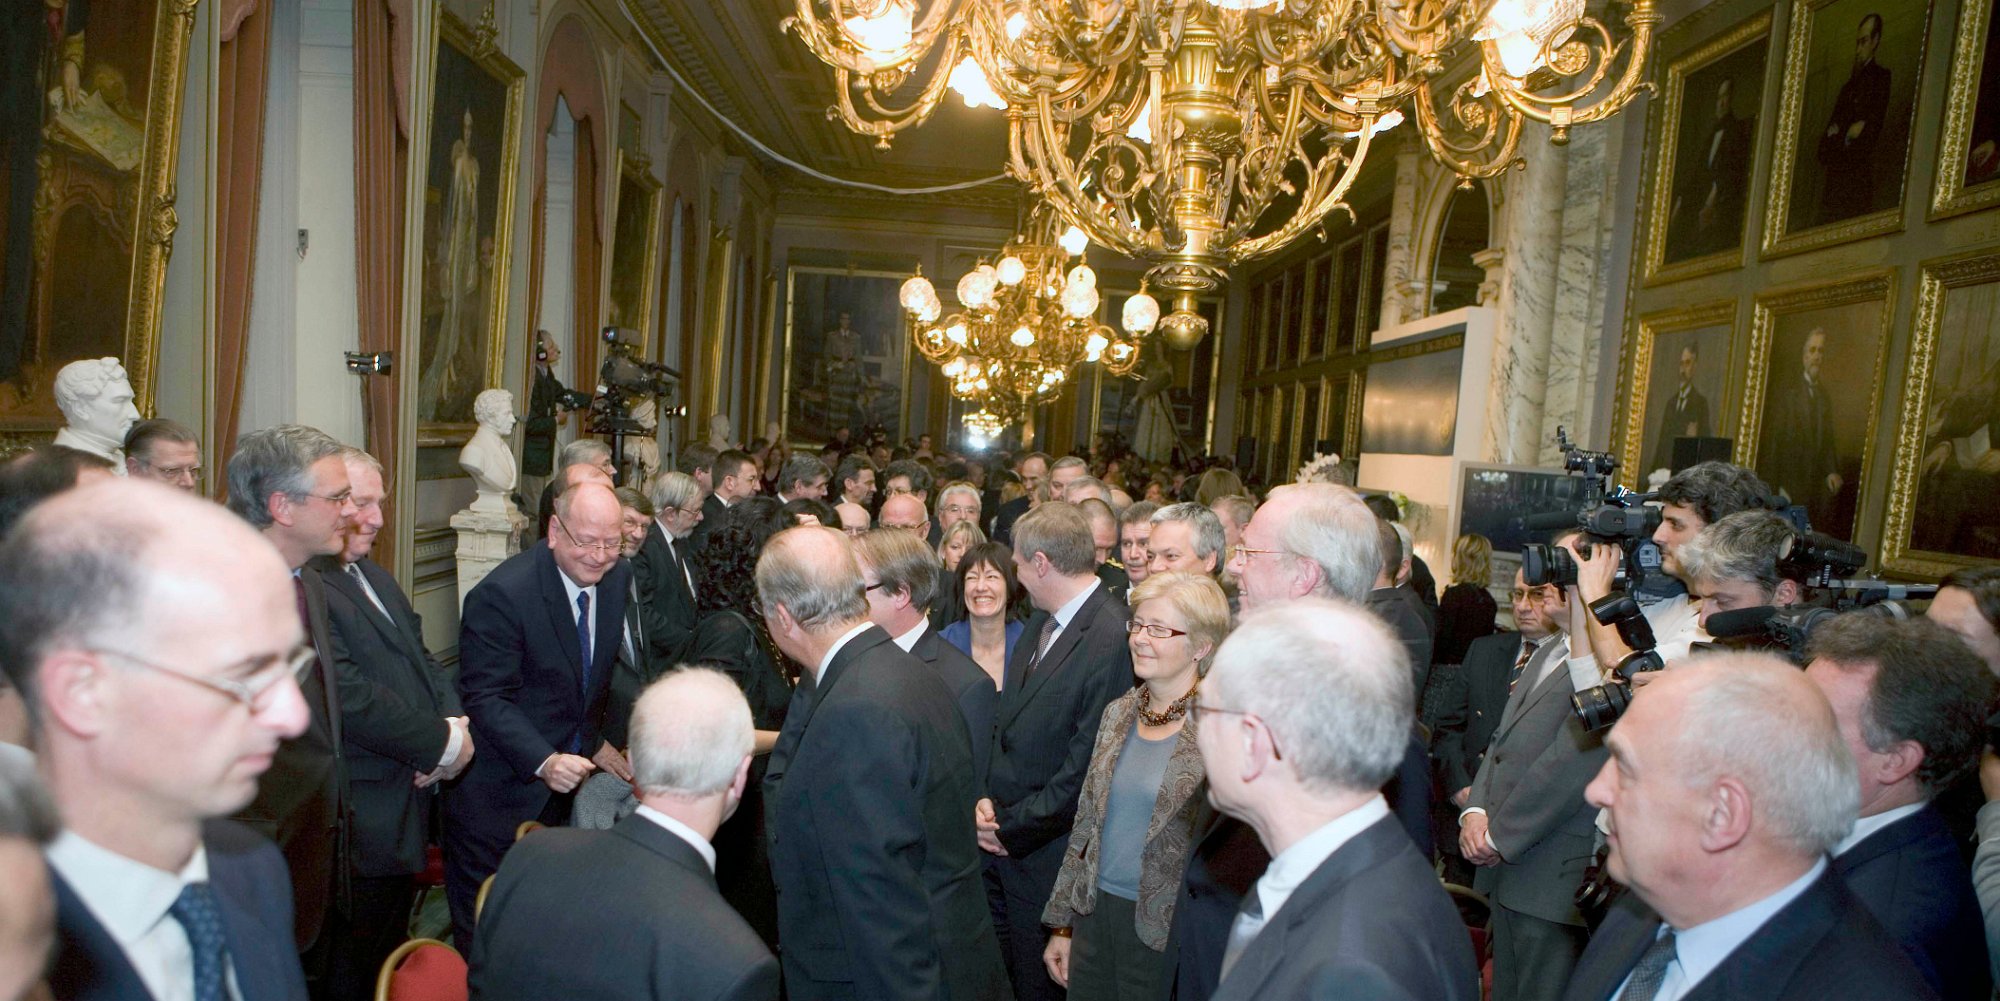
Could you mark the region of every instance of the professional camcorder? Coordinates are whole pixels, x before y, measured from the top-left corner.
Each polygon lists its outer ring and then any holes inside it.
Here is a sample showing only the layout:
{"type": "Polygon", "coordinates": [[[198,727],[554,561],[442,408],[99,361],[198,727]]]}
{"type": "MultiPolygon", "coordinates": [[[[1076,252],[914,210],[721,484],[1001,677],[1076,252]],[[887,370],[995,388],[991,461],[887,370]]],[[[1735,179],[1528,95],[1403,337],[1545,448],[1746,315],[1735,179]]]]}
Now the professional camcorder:
{"type": "Polygon", "coordinates": [[[1779,556],[1781,575],[1804,582],[1807,600],[1788,606],[1760,606],[1714,613],[1707,618],[1706,629],[1718,646],[1782,650],[1796,663],[1803,665],[1812,632],[1825,622],[1849,611],[1898,620],[1914,618],[1920,614],[1906,605],[1905,601],[1928,599],[1938,591],[1935,585],[1908,585],[1869,578],[1849,579],[1867,563],[1867,553],[1859,547],[1810,530],[1796,533],[1779,556]]]}
{"type": "MultiPolygon", "coordinates": [[[[1519,526],[1528,531],[1579,528],[1590,542],[1617,545],[1623,554],[1616,581],[1629,590],[1660,569],[1660,552],[1652,537],[1660,522],[1660,510],[1647,504],[1655,495],[1636,493],[1610,482],[1618,463],[1610,453],[1587,451],[1570,442],[1563,427],[1558,427],[1555,438],[1565,454],[1564,470],[1584,476],[1589,481],[1581,510],[1532,514],[1518,519],[1519,526]]],[[[1577,582],[1577,565],[1573,556],[1562,547],[1544,544],[1529,544],[1522,549],[1522,575],[1528,586],[1574,586],[1577,582]]]]}
{"type": "Polygon", "coordinates": [[[652,433],[632,417],[633,408],[640,400],[654,399],[657,419],[681,415],[681,408],[672,404],[680,382],[679,373],[673,368],[644,359],[639,341],[623,335],[629,332],[608,325],[600,332],[605,347],[595,398],[585,397],[590,413],[589,428],[592,433],[619,435],[652,433]]]}

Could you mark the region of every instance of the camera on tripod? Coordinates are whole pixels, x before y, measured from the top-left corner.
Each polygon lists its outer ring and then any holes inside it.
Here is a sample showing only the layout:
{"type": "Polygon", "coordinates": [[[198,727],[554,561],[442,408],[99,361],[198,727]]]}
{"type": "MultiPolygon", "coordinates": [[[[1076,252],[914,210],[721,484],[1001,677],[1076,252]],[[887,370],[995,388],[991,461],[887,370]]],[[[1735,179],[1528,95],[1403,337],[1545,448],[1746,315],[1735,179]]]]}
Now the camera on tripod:
{"type": "Polygon", "coordinates": [[[680,380],[677,370],[643,358],[641,344],[635,339],[627,338],[618,326],[605,326],[600,333],[606,349],[599,373],[597,397],[585,397],[590,413],[589,428],[592,433],[615,435],[651,433],[633,417],[633,406],[648,397],[655,401],[656,416],[660,418],[678,414],[678,408],[672,405],[680,380]]]}
{"type": "MultiPolygon", "coordinates": [[[[1531,514],[1516,520],[1522,529],[1532,531],[1579,529],[1589,542],[1616,544],[1623,553],[1615,582],[1626,588],[1635,587],[1649,575],[1660,570],[1660,552],[1652,537],[1660,523],[1660,510],[1647,504],[1655,495],[1636,493],[1610,482],[1618,463],[1612,454],[1581,449],[1568,439],[1565,429],[1559,426],[1555,438],[1565,454],[1564,470],[1584,476],[1589,481],[1581,510],[1531,514]]],[[[1546,544],[1529,544],[1522,548],[1522,575],[1527,586],[1574,586],[1578,580],[1577,560],[1565,548],[1546,544]]]]}

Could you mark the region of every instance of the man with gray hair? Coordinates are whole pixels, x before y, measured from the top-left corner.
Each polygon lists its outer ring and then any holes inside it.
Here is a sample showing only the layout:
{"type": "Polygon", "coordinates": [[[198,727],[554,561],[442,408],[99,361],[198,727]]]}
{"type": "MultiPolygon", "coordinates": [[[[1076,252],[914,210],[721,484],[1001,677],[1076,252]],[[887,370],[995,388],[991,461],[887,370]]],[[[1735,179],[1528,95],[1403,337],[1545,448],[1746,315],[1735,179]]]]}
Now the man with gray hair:
{"type": "Polygon", "coordinates": [[[0,884],[9,888],[0,901],[0,1001],[18,1001],[40,980],[55,942],[56,903],[42,849],[57,836],[60,826],[54,807],[35,772],[32,757],[0,753],[0,884]]]}
{"type": "Polygon", "coordinates": [[[606,487],[615,487],[617,472],[610,447],[602,441],[594,438],[580,438],[563,446],[558,453],[555,474],[543,489],[538,508],[538,531],[541,537],[546,537],[555,498],[577,483],[601,481],[606,487]]]}
{"type": "Polygon", "coordinates": [[[638,585],[642,627],[656,664],[673,664],[681,659],[697,625],[698,613],[689,539],[704,518],[702,489],[692,476],[677,471],[663,473],[657,478],[650,495],[656,513],[637,556],[632,559],[633,572],[638,585]]]}
{"type": "Polygon", "coordinates": [[[317,656],[300,683],[311,718],[305,732],[281,743],[270,768],[263,775],[256,798],[235,817],[279,843],[292,875],[295,935],[309,971],[328,958],[320,933],[337,895],[338,847],[345,843],[348,809],[341,772],[341,704],[332,665],[335,661],[324,582],[319,572],[304,572],[310,560],[326,565],[346,547],[346,535],[358,515],[340,443],[320,430],[299,425],[282,425],[241,435],[227,468],[229,509],[262,533],[291,570],[294,602],[301,625],[317,656]]]}
{"type": "Polygon", "coordinates": [[[1696,657],[1660,674],[1632,704],[1605,740],[1611,755],[1586,791],[1588,801],[1609,812],[1608,874],[1630,888],[1594,934],[1563,994],[1566,1001],[1699,997],[1721,1001],[1783,1001],[1923,999],[1936,997],[1904,953],[1830,868],[1826,857],[1853,829],[1859,805],[1857,770],[1829,704],[1805,674],[1776,656],[1734,653],[1696,657]]]}
{"type": "Polygon", "coordinates": [[[1365,602],[1383,564],[1374,515],[1352,490],[1331,484],[1311,483],[1276,486],[1243,529],[1242,543],[1232,552],[1227,569],[1240,582],[1242,611],[1249,612],[1306,596],[1339,597],[1358,604],[1365,602]]]}
{"type": "Polygon", "coordinates": [[[1395,819],[1379,789],[1396,774],[1405,754],[1415,697],[1406,655],[1394,637],[1372,616],[1344,602],[1308,597],[1251,615],[1221,646],[1192,711],[1212,804],[1253,829],[1273,859],[1232,921],[1215,1000],[1261,998],[1420,998],[1429,1001],[1475,1001],[1480,997],[1479,976],[1460,916],[1422,855],[1395,819]]]}
{"type": "Polygon", "coordinates": [[[801,453],[787,458],[780,468],[776,478],[777,497],[782,503],[803,498],[819,500],[825,497],[831,475],[824,462],[815,456],[801,453]]]}
{"type": "Polygon", "coordinates": [[[728,676],[707,668],[682,667],[653,682],[637,699],[631,716],[631,759],[638,809],[607,830],[551,829],[522,840],[508,852],[491,886],[470,956],[469,994],[482,999],[581,997],[643,1001],[667,997],[747,1001],[774,1001],[779,995],[779,964],[748,924],[720,896],[714,874],[716,829],[737,810],[745,790],[753,748],[752,716],[743,694],[728,676]]]}
{"type": "Polygon", "coordinates": [[[1060,501],[1068,500],[1067,489],[1069,484],[1080,478],[1089,476],[1088,465],[1085,460],[1077,456],[1069,455],[1056,460],[1049,468],[1050,499],[1060,501]]]}
{"type": "Polygon", "coordinates": [[[1211,510],[1193,502],[1182,502],[1159,508],[1151,517],[1152,528],[1146,544],[1149,574],[1176,571],[1197,573],[1213,577],[1227,559],[1225,544],[1226,537],[1222,524],[1211,510]]]}
{"type": "Polygon", "coordinates": [[[979,884],[979,855],[968,823],[977,787],[968,731],[943,680],[869,621],[865,585],[850,542],[839,532],[820,525],[786,529],[768,541],[756,568],[756,586],[766,625],[778,649],[804,666],[806,673],[765,771],[764,788],[787,994],[795,1001],[995,1001],[1005,995],[1005,976],[979,884]]]}
{"type": "Polygon", "coordinates": [[[1080,504],[1087,499],[1096,499],[1110,505],[1112,501],[1112,495],[1109,487],[1101,480],[1086,473],[1069,480],[1064,490],[1062,499],[1075,504],[1080,504]]]}

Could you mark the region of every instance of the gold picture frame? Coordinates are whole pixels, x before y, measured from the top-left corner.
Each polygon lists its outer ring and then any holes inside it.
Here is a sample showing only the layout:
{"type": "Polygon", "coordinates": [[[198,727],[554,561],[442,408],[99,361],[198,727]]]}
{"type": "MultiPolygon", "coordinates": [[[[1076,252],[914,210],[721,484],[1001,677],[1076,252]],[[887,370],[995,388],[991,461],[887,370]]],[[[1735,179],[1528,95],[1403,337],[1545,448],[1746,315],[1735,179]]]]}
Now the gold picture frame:
{"type": "MultiPolygon", "coordinates": [[[[153,414],[162,304],[167,268],[178,226],[176,177],[185,80],[196,7],[192,0],[152,0],[150,42],[141,31],[138,51],[99,53],[81,29],[58,44],[78,56],[84,98],[102,97],[93,87],[103,70],[122,75],[127,94],[144,90],[145,104],[137,147],[111,121],[131,121],[119,111],[104,110],[98,117],[107,129],[58,130],[56,121],[47,123],[35,178],[35,219],[28,221],[31,302],[20,305],[30,315],[21,334],[23,352],[33,343],[38,361],[30,368],[24,359],[19,375],[28,392],[21,397],[0,389],[0,439],[25,444],[43,439],[64,424],[53,400],[53,378],[63,363],[118,351],[141,414],[153,414]],[[51,359],[41,353],[53,346],[40,342],[50,325],[51,298],[43,291],[59,282],[75,297],[81,290],[59,276],[55,245],[67,231],[63,223],[72,209],[104,240],[130,244],[119,248],[123,275],[111,277],[110,286],[124,285],[123,315],[106,317],[106,327],[119,332],[103,344],[51,359]],[[145,66],[130,58],[144,52],[145,66]]],[[[137,12],[128,8],[117,16],[137,19],[137,12]]]]}
{"type": "Polygon", "coordinates": [[[652,345],[657,324],[657,285],[662,183],[653,177],[648,159],[619,148],[615,157],[617,183],[611,196],[612,241],[608,285],[606,324],[641,331],[640,344],[652,345]]]}
{"type": "MultiPolygon", "coordinates": [[[[836,409],[853,418],[864,404],[859,394],[869,377],[879,381],[895,369],[897,396],[893,412],[896,426],[887,429],[892,440],[899,440],[911,425],[912,371],[919,360],[905,314],[897,301],[898,290],[911,272],[789,264],[785,284],[785,331],[780,400],[784,401],[780,432],[783,440],[827,441],[841,424],[836,409]],[[839,315],[861,313],[860,327],[881,323],[882,351],[870,351],[864,331],[855,346],[858,353],[852,356],[857,378],[855,386],[836,384],[836,371],[820,361],[826,356],[826,335],[839,315]],[[820,422],[812,422],[811,406],[818,401],[822,406],[820,422]],[[801,323],[820,328],[809,333],[799,330],[801,323]]],[[[862,439],[867,420],[846,423],[856,440],[862,439]]],[[[865,405],[871,415],[883,415],[873,403],[865,405]]]]}
{"type": "MultiPolygon", "coordinates": [[[[1872,6],[1873,0],[1799,0],[1791,8],[1778,119],[1774,141],[1760,251],[1765,260],[1901,231],[1924,55],[1927,47],[1931,0],[1912,0],[1901,9],[1872,6]],[[1812,64],[1816,49],[1829,60],[1850,29],[1858,36],[1868,16],[1877,18],[1874,67],[1881,70],[1888,14],[1901,15],[1893,45],[1886,46],[1902,69],[1892,72],[1885,88],[1882,136],[1900,144],[1900,156],[1875,156],[1870,185],[1893,180],[1897,194],[1886,205],[1824,222],[1806,223],[1794,221],[1794,195],[1800,193],[1799,162],[1806,154],[1806,128],[1819,132],[1823,119],[1830,130],[1836,124],[1818,114],[1807,123],[1808,87],[1824,89],[1829,79],[1812,64]],[[1829,22],[1824,46],[1814,45],[1823,20],[1829,22]],[[1840,7],[1844,19],[1832,22],[1827,8],[1840,7]]],[[[1861,188],[1854,178],[1843,178],[1837,187],[1823,183],[1812,186],[1816,192],[1838,191],[1851,198],[1861,188]]],[[[1859,78],[1859,67],[1846,76],[1841,91],[1859,78]]],[[[1841,95],[1834,96],[1831,110],[1839,110],[1841,95]]]]}
{"type": "MultiPolygon", "coordinates": [[[[1993,0],[1964,0],[1958,22],[1947,85],[1948,91],[1940,136],[1936,178],[1928,218],[1933,220],[1983,209],[2000,203],[2000,153],[1990,160],[1992,172],[1983,180],[1969,183],[1964,169],[1953,165],[1967,165],[1979,127],[1981,75],[1992,70],[1984,64],[1996,40],[1993,0]]],[[[1990,119],[2000,119],[2000,107],[1982,109],[1990,119]]]]}
{"type": "Polygon", "coordinates": [[[1771,290],[1755,298],[1747,367],[1741,397],[1736,464],[1755,470],[1775,491],[1784,491],[1813,515],[1813,528],[1852,542],[1857,536],[1859,514],[1867,494],[1895,305],[1895,276],[1893,271],[1873,271],[1851,276],[1771,290]],[[1841,455],[1837,443],[1828,445],[1840,483],[1823,491],[1804,472],[1825,464],[1809,440],[1766,448],[1763,438],[1774,432],[1795,436],[1810,423],[1794,416],[1802,398],[1789,377],[1805,370],[1814,333],[1819,333],[1820,396],[1828,401],[1823,438],[1839,434],[1838,424],[1852,425],[1853,456],[1841,455]],[[1771,407],[1774,361],[1784,384],[1786,407],[1771,407]],[[1832,401],[1841,401],[1842,414],[1831,413],[1832,401]],[[1767,421],[1767,411],[1781,411],[1774,422],[1767,421]],[[1860,371],[1866,371],[1865,384],[1854,381],[1860,371]],[[1800,361],[1793,363],[1790,351],[1800,350],[1800,361]],[[1859,336],[1872,338],[1873,343],[1856,343],[1859,336]]]}
{"type": "Polygon", "coordinates": [[[431,44],[435,55],[423,105],[428,123],[429,149],[412,150],[411,170],[421,172],[423,196],[411,208],[420,222],[420,306],[415,317],[417,354],[409,374],[419,380],[417,444],[425,446],[463,444],[478,427],[470,412],[471,399],[486,388],[503,385],[509,278],[525,82],[524,72],[498,50],[491,23],[475,29],[440,7],[431,44]],[[463,279],[465,241],[472,241],[478,285],[475,299],[446,289],[454,277],[463,279]],[[463,217],[452,213],[467,199],[475,208],[468,233],[457,233],[463,217]],[[469,364],[458,362],[455,352],[470,345],[483,355],[469,364]],[[470,161],[477,190],[465,191],[463,161],[470,161]],[[485,316],[463,316],[469,300],[485,316]],[[444,329],[456,325],[455,340],[444,339],[444,329]],[[500,128],[497,143],[490,136],[496,117],[500,128]],[[489,167],[497,167],[491,184],[485,179],[489,167]],[[460,128],[438,131],[457,119],[460,128]],[[437,190],[441,172],[445,190],[437,190]]]}
{"type": "MultiPolygon", "coordinates": [[[[1890,488],[1880,548],[1882,569],[1902,575],[1933,579],[1958,568],[2000,562],[2000,547],[1991,556],[1969,555],[1918,538],[1919,525],[1927,532],[1945,531],[1958,536],[1957,524],[1943,528],[1956,506],[1990,511],[1991,495],[1978,488],[1993,474],[1977,474],[1967,479],[1957,456],[1947,456],[1935,471],[1930,460],[1938,448],[1955,451],[1951,423],[1955,416],[1952,399],[1933,399],[1935,377],[1947,368],[1975,385],[2000,367],[2000,356],[1982,368],[1953,352],[1953,357],[1941,357],[1955,347],[1962,351],[1968,346],[1947,344],[1947,328],[1954,326],[1950,302],[1955,292],[1991,286],[1993,300],[2000,301],[2000,253],[1990,250],[1926,261],[1920,264],[1915,316],[1905,372],[1901,412],[1894,445],[1890,488]],[[1940,477],[1936,485],[1958,494],[1976,493],[1988,499],[1955,505],[1949,497],[1938,508],[1918,511],[1933,472],[1940,477]]],[[[1986,330],[1984,349],[2000,352],[2000,331],[1986,330]]],[[[1983,317],[1993,316],[1992,301],[1971,306],[1968,311],[1983,317]]],[[[1975,436],[1987,430],[1981,422],[1975,436]]],[[[1988,456],[1996,443],[1988,440],[1988,456]]]]}
{"type": "MultiPolygon", "coordinates": [[[[1646,235],[1643,246],[1643,284],[1651,286],[1725,271],[1742,266],[1747,233],[1755,220],[1746,199],[1754,172],[1765,74],[1768,65],[1771,12],[1765,11],[1735,26],[1680,56],[1666,67],[1658,102],[1659,112],[1652,145],[1657,152],[1652,168],[1646,235]],[[1755,92],[1744,95],[1734,76],[1721,78],[1732,87],[1732,107],[1746,107],[1752,112],[1747,120],[1739,119],[1729,133],[1743,146],[1740,185],[1747,202],[1737,207],[1738,231],[1732,246],[1710,252],[1695,252],[1671,263],[1667,262],[1675,202],[1682,180],[1677,172],[1686,166],[1679,159],[1690,78],[1726,68],[1725,62],[1756,47],[1755,92]]],[[[1719,83],[1710,85],[1712,95],[1719,94],[1719,83]]]]}
{"type": "MultiPolygon", "coordinates": [[[[1719,391],[1706,421],[1712,434],[1723,434],[1731,425],[1727,418],[1733,402],[1728,372],[1738,341],[1737,302],[1733,299],[1720,299],[1641,315],[1635,322],[1624,351],[1620,374],[1620,398],[1625,399],[1616,454],[1621,468],[1639,482],[1658,464],[1644,464],[1649,433],[1658,438],[1649,410],[1661,339],[1665,338],[1694,344],[1698,355],[1720,372],[1719,391]],[[1724,327],[1720,351],[1700,348],[1701,333],[1724,327]]],[[[1701,380],[1715,388],[1715,379],[1701,380]]]]}

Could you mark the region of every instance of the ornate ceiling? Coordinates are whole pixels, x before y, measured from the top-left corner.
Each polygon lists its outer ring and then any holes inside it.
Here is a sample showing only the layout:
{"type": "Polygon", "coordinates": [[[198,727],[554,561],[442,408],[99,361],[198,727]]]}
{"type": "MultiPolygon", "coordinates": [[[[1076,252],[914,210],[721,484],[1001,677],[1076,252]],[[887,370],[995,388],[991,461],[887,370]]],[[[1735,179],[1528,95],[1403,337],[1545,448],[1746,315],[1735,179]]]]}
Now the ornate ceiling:
{"type": "MultiPolygon", "coordinates": [[[[898,139],[893,148],[885,152],[825,114],[832,101],[833,73],[778,26],[794,9],[793,0],[628,0],[643,28],[712,104],[773,149],[838,178],[909,187],[956,183],[997,174],[1006,155],[1006,125],[1001,111],[967,108],[952,100],[928,125],[898,139]]],[[[769,174],[780,187],[817,187],[820,183],[781,166],[769,174]]],[[[1011,204],[1016,188],[996,183],[969,196],[968,201],[989,202],[1000,197],[1011,204]]]]}

